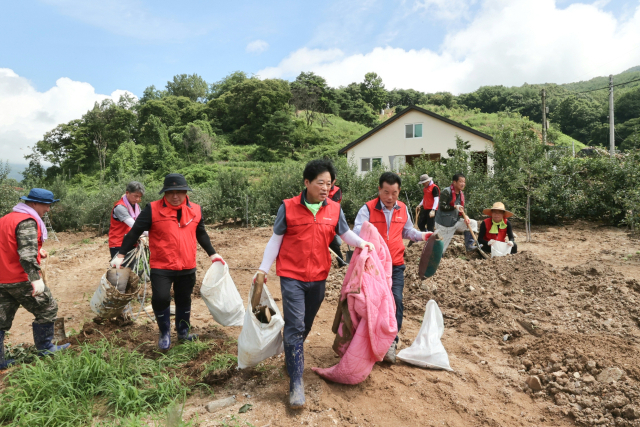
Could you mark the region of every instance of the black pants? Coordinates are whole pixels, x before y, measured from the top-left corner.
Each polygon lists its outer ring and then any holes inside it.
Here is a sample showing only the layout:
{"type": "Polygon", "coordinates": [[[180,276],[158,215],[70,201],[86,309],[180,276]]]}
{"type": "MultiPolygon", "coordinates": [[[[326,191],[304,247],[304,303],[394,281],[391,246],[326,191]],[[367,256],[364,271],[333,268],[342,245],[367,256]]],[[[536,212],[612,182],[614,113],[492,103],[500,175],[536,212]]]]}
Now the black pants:
{"type": "Polygon", "coordinates": [[[152,272],[150,275],[152,290],[152,307],[155,312],[160,312],[166,309],[170,306],[171,297],[170,292],[173,284],[175,306],[187,308],[191,306],[191,295],[195,286],[196,276],[195,272],[187,274],[174,276],[169,276],[152,272]]]}
{"type": "Polygon", "coordinates": [[[422,209],[419,215],[418,222],[418,227],[420,231],[425,232],[425,231],[434,232],[435,226],[435,215],[432,219],[429,215],[431,210],[422,209]]]}
{"type": "MultiPolygon", "coordinates": [[[[489,254],[491,253],[491,246],[490,246],[487,244],[483,244],[481,248],[483,251],[489,254]]],[[[510,253],[512,254],[516,254],[517,252],[517,244],[514,242],[513,241],[513,246],[510,253]]]]}
{"type": "Polygon", "coordinates": [[[334,240],[330,243],[329,248],[339,257],[344,261],[346,261],[343,256],[340,245],[338,243],[338,236],[334,236],[334,240]]]}
{"type": "MultiPolygon", "coordinates": [[[[403,300],[403,291],[405,282],[404,273],[406,265],[402,265],[398,266],[392,266],[392,293],[394,297],[396,308],[396,315],[398,334],[402,326],[403,320],[403,313],[404,309],[403,300]]],[[[398,337],[397,335],[394,342],[398,342],[398,337]]]]}

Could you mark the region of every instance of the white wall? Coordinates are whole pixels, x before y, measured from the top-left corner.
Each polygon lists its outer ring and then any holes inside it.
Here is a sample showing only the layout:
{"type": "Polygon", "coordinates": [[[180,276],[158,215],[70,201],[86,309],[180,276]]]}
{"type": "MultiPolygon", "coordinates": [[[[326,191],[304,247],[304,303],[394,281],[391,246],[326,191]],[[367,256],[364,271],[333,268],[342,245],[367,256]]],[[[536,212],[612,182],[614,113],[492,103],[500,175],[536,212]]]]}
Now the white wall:
{"type": "MultiPolygon", "coordinates": [[[[360,158],[382,157],[382,164],[388,167],[392,167],[389,162],[389,156],[401,156],[439,153],[442,158],[448,157],[447,150],[456,148],[456,134],[470,143],[470,151],[488,151],[492,146],[492,142],[470,132],[414,110],[409,112],[361,142],[347,152],[348,160],[354,159],[360,172],[361,164],[360,158]],[[405,124],[423,123],[423,136],[419,138],[405,138],[405,124]]],[[[488,158],[488,164],[492,165],[492,159],[488,158]]]]}

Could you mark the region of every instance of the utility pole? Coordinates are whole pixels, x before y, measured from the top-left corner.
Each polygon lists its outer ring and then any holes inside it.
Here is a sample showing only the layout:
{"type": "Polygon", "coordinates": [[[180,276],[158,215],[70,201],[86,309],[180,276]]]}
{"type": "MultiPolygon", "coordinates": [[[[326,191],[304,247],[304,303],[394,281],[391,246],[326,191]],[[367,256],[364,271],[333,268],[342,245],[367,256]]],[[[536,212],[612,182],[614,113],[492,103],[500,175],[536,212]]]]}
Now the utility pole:
{"type": "Polygon", "coordinates": [[[542,88],[541,92],[542,102],[542,134],[543,144],[546,145],[547,143],[547,130],[546,109],[546,90],[542,88]]]}
{"type": "Polygon", "coordinates": [[[615,152],[615,148],[614,115],[614,111],[613,88],[613,75],[609,75],[609,118],[610,136],[609,134],[610,140],[610,155],[614,156],[615,152]]]}

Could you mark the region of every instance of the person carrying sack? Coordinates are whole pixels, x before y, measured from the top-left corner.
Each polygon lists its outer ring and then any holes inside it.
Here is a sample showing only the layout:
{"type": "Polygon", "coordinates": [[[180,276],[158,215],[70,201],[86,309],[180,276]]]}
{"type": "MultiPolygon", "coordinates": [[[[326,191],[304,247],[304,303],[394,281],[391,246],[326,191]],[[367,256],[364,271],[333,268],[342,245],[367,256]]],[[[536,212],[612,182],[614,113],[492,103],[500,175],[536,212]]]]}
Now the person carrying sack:
{"type": "Polygon", "coordinates": [[[305,189],[297,196],[284,200],[278,211],[274,225],[273,234],[266,247],[261,265],[254,278],[261,272],[266,277],[275,259],[276,263],[276,273],[280,278],[283,307],[284,323],[283,337],[286,368],[290,378],[290,389],[289,402],[291,409],[301,408],[305,402],[303,377],[304,363],[304,342],[310,331],[316,315],[324,298],[326,280],[331,267],[331,254],[327,248],[337,234],[348,244],[362,248],[367,247],[373,252],[374,245],[363,240],[350,230],[340,204],[335,202],[328,197],[333,179],[336,173],[334,166],[329,160],[314,160],[307,163],[303,173],[305,189]]]}
{"type": "MultiPolygon", "coordinates": [[[[127,184],[125,192],[121,199],[115,202],[111,214],[110,225],[108,237],[108,241],[110,253],[110,260],[114,258],[119,252],[124,237],[130,230],[140,213],[139,203],[144,195],[145,189],[141,183],[133,181],[127,184]]],[[[142,234],[148,237],[148,231],[142,234]]]]}
{"type": "Polygon", "coordinates": [[[164,185],[159,194],[165,194],[162,199],[149,203],[137,218],[129,233],[125,236],[118,254],[111,263],[114,268],[121,268],[125,255],[132,249],[143,232],[149,231],[150,269],[150,277],[152,289],[152,306],[158,324],[159,332],[158,346],[160,350],[168,350],[171,344],[170,333],[170,292],[173,285],[176,309],[175,320],[178,341],[192,341],[198,336],[190,333],[191,296],[196,280],[196,259],[197,243],[206,251],[212,262],[219,261],[224,263],[222,257],[216,253],[206,232],[201,207],[190,201],[186,191],[192,191],[183,175],[179,174],[167,174],[164,180],[164,185]]]}
{"type": "Polygon", "coordinates": [[[54,199],[53,192],[43,189],[33,188],[27,196],[20,197],[25,203],[18,203],[11,212],[0,219],[0,264],[3,270],[0,276],[0,369],[5,369],[16,361],[4,359],[4,341],[5,333],[10,330],[16,312],[21,305],[36,317],[32,324],[34,343],[40,355],[46,355],[68,348],[70,344],[59,346],[53,344],[54,324],[58,311],[58,306],[50,290],[45,284],[41,276],[40,261],[48,256],[47,251],[41,247],[47,238],[47,229],[42,218],[50,209],[51,205],[60,199],[54,199]]]}
{"type": "MultiPolygon", "coordinates": [[[[431,236],[431,232],[424,233],[414,229],[407,206],[398,199],[401,187],[401,178],[393,172],[384,172],[379,179],[378,197],[366,203],[359,211],[354,223],[354,232],[359,235],[364,222],[368,221],[375,226],[387,245],[392,258],[392,290],[396,307],[396,315],[398,333],[401,329],[403,317],[403,297],[405,264],[404,257],[405,248],[403,239],[408,239],[415,242],[420,241],[425,241],[431,236]]],[[[394,364],[399,337],[397,335],[383,360],[394,364]]]]}
{"type": "Polygon", "coordinates": [[[440,188],[434,183],[432,178],[427,173],[420,176],[419,184],[423,187],[423,198],[418,206],[422,208],[418,220],[418,229],[423,232],[427,231],[434,232],[435,228],[435,218],[438,207],[440,196],[440,188]]]}
{"type": "MultiPolygon", "coordinates": [[[[339,267],[341,268],[348,265],[345,261],[342,253],[341,248],[342,241],[338,235],[336,235],[331,243],[328,247],[338,256],[337,262],[339,267]]],[[[341,188],[335,185],[336,179],[335,175],[333,175],[332,178],[331,188],[327,197],[337,203],[341,203],[342,197],[342,193],[341,188]]]]}
{"type": "Polygon", "coordinates": [[[453,175],[453,181],[450,187],[444,188],[440,194],[439,206],[435,218],[437,234],[443,239],[444,248],[443,253],[447,248],[453,236],[457,232],[464,232],[464,237],[466,249],[469,252],[476,250],[473,237],[468,229],[470,227],[477,234],[477,221],[470,219],[464,219],[463,215],[465,202],[465,197],[463,191],[466,185],[466,177],[461,173],[453,175]]]}
{"type": "Polygon", "coordinates": [[[483,214],[490,217],[481,222],[478,237],[478,242],[484,252],[491,253],[491,246],[496,242],[505,242],[511,249],[509,253],[513,254],[517,253],[517,246],[513,232],[511,222],[507,219],[514,215],[512,212],[507,211],[504,204],[500,202],[496,202],[491,208],[484,209],[483,214]]]}

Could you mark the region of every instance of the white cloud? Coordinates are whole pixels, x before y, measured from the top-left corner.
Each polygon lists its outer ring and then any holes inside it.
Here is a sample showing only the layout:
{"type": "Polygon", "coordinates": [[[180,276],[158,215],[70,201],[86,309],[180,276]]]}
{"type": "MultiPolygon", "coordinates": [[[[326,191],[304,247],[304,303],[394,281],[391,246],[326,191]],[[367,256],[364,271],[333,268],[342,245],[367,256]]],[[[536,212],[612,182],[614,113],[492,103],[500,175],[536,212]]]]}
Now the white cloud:
{"type": "Polygon", "coordinates": [[[207,26],[196,25],[179,22],[173,19],[161,17],[155,14],[139,0],[104,0],[98,1],[76,0],[40,0],[55,7],[62,13],[73,18],[116,34],[146,40],[158,40],[169,41],[186,38],[195,35],[202,35],[208,31],[207,26]]]}
{"type": "Polygon", "coordinates": [[[246,52],[253,53],[261,53],[265,51],[269,48],[269,44],[266,41],[262,40],[255,40],[251,42],[246,46],[246,52]]]}
{"type": "Polygon", "coordinates": [[[116,90],[110,95],[97,94],[92,86],[88,83],[74,81],[68,78],[61,78],[57,80],[55,86],[44,92],[38,92],[27,79],[18,75],[10,69],[0,67],[0,147],[1,159],[17,163],[25,163],[24,155],[30,153],[29,146],[33,146],[44,134],[60,124],[74,119],[78,119],[97,102],[110,98],[117,102],[121,95],[128,91],[116,90]]]}
{"type": "MultiPolygon", "coordinates": [[[[367,53],[348,55],[338,49],[300,49],[290,54],[275,67],[269,67],[257,72],[262,77],[294,78],[300,71],[313,71],[326,78],[329,84],[336,86],[361,81],[366,72],[375,71],[382,77],[387,88],[411,88],[424,91],[451,91],[455,93],[471,91],[482,85],[515,85],[550,82],[561,83],[587,79],[599,75],[615,74],[640,63],[640,6],[629,16],[619,21],[611,14],[603,11],[598,4],[574,4],[562,9],[558,8],[554,0],[486,0],[468,25],[461,30],[448,34],[438,52],[429,49],[413,50],[380,46],[367,53]]],[[[428,8],[437,6],[442,2],[436,0],[427,2],[428,8]]]]}

